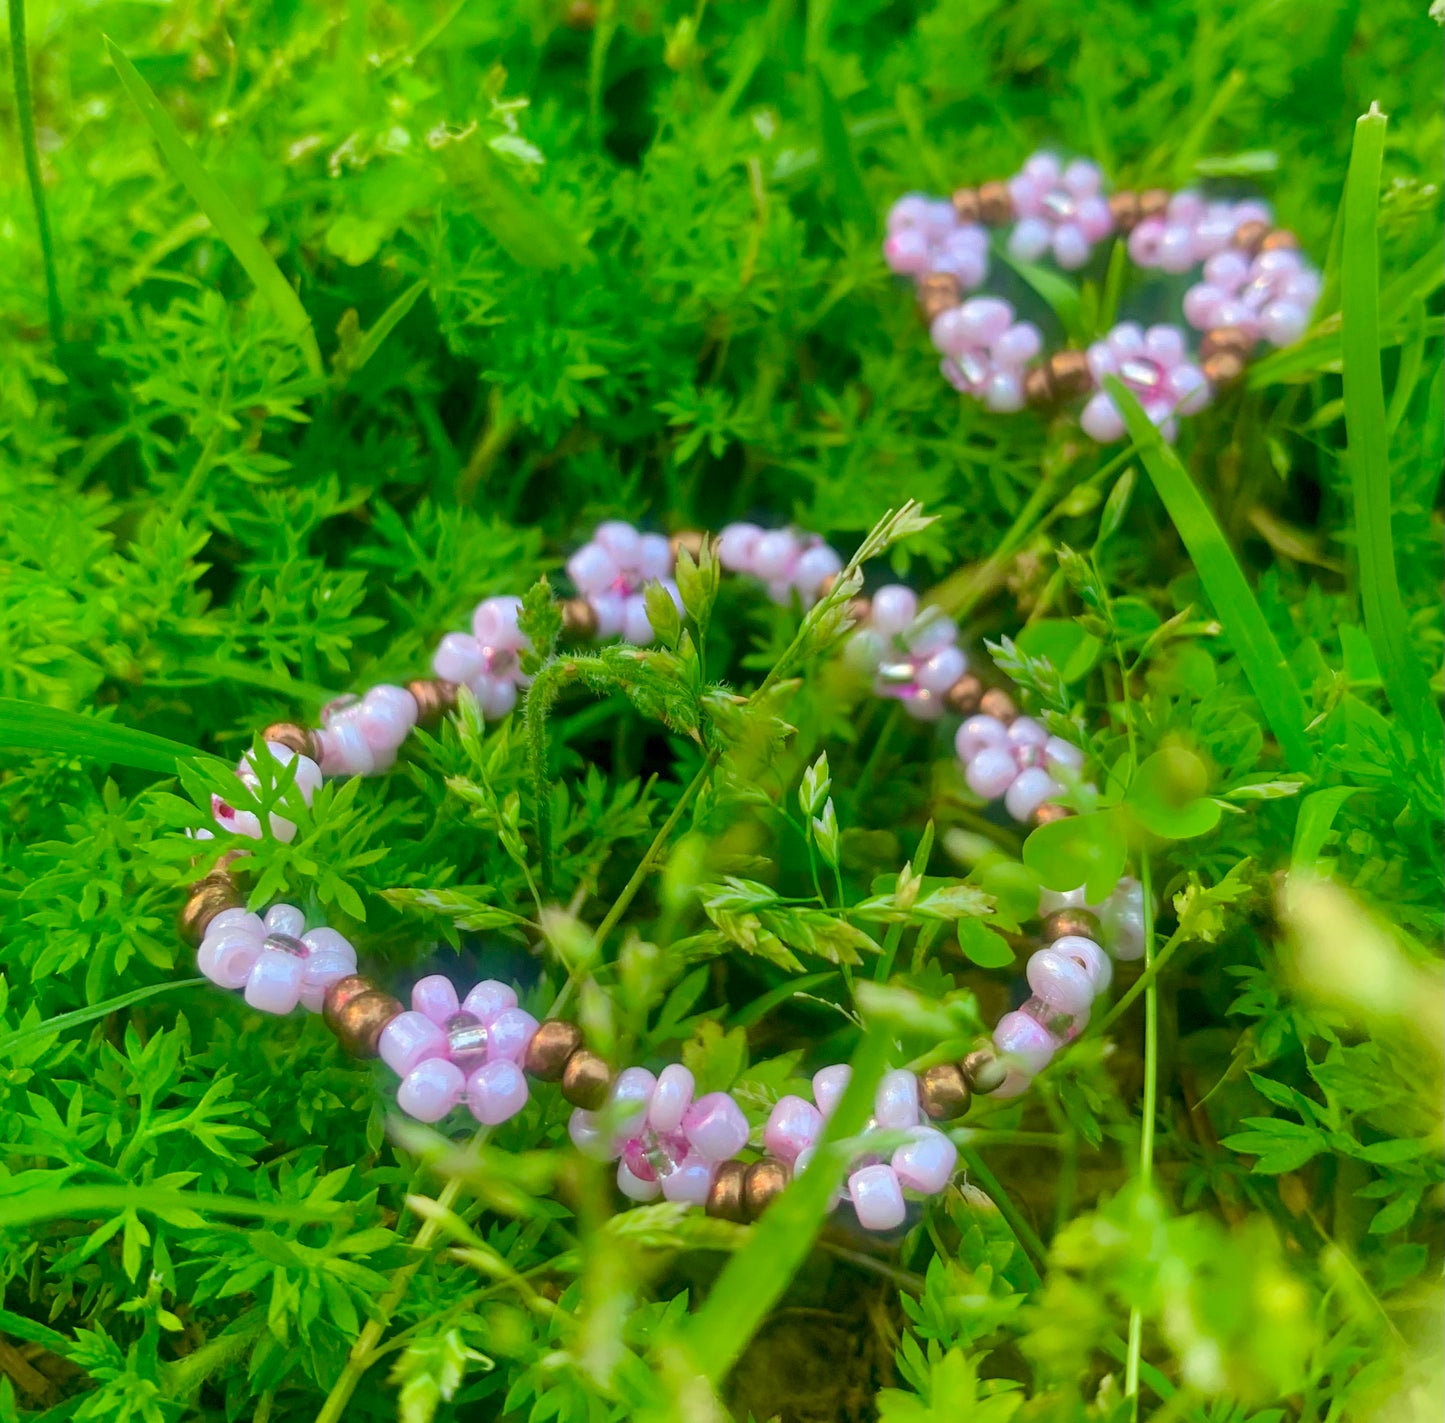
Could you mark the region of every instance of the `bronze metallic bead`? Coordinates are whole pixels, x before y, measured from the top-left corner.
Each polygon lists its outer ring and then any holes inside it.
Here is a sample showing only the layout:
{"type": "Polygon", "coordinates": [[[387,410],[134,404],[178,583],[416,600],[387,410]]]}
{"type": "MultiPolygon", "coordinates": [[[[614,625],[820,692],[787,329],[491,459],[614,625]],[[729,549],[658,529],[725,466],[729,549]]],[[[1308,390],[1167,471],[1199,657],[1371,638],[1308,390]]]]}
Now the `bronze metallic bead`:
{"type": "Polygon", "coordinates": [[[993,717],[1006,724],[1011,723],[1018,715],[1017,709],[1012,699],[1006,691],[997,687],[987,689],[980,698],[979,707],[980,712],[993,717]]]}
{"type": "Polygon", "coordinates": [[[743,1180],[743,1203],[748,1219],[756,1220],[789,1183],[789,1173],[787,1167],[777,1160],[766,1158],[748,1165],[743,1180]]]}
{"type": "Polygon", "coordinates": [[[297,724],[284,722],[269,725],[260,733],[264,742],[283,745],[298,755],[303,755],[313,760],[319,760],[319,752],[316,744],[314,732],[297,724]]]}
{"type": "Polygon", "coordinates": [[[1057,401],[1057,395],[1047,363],[1029,368],[1025,373],[1024,386],[1025,400],[1030,407],[1037,409],[1046,409],[1052,407],[1057,401]]]}
{"type": "Polygon", "coordinates": [[[1006,184],[1002,182],[988,182],[978,188],[978,200],[981,219],[986,225],[995,226],[1012,220],[1014,216],[1014,207],[1012,197],[1006,184]]]}
{"type": "Polygon", "coordinates": [[[957,279],[951,273],[933,272],[924,276],[918,284],[917,297],[920,312],[925,322],[931,324],[938,315],[959,305],[962,299],[962,289],[957,279]]]}
{"type": "Polygon", "coordinates": [[[849,615],[855,624],[864,624],[871,618],[871,599],[866,596],[860,596],[853,599],[849,605],[849,615]]]}
{"type": "Polygon", "coordinates": [[[961,1060],[959,1066],[973,1094],[986,1095],[998,1089],[1007,1077],[1008,1069],[991,1048],[983,1048],[970,1053],[961,1060]]]}
{"type": "Polygon", "coordinates": [[[919,1101],[924,1114],[932,1121],[950,1121],[961,1117],[968,1111],[971,1096],[968,1082],[959,1066],[953,1063],[944,1063],[929,1068],[919,1074],[919,1101]]]}
{"type": "Polygon", "coordinates": [[[1293,232],[1283,229],[1277,229],[1268,233],[1262,240],[1260,244],[1260,251],[1283,250],[1297,251],[1300,247],[1299,239],[1293,232]]]}
{"type": "Polygon", "coordinates": [[[706,536],[702,532],[691,530],[684,530],[673,533],[669,538],[669,546],[675,563],[680,552],[685,550],[694,561],[698,561],[706,536]]]}
{"type": "Polygon", "coordinates": [[[1141,219],[1164,215],[1168,207],[1171,196],[1168,190],[1157,188],[1147,190],[1139,195],[1139,215],[1141,219]]]}
{"type": "Polygon", "coordinates": [[[839,574],[827,574],[818,585],[817,596],[818,600],[825,598],[832,592],[838,581],[839,574]]]}
{"type": "Polygon", "coordinates": [[[984,688],[979,678],[971,673],[965,673],[944,693],[944,700],[949,709],[958,714],[966,717],[974,715],[978,711],[984,688]]]}
{"type": "Polygon", "coordinates": [[[1229,385],[1242,375],[1246,364],[1243,358],[1232,352],[1222,351],[1205,358],[1201,365],[1202,372],[1211,385],[1218,387],[1229,385]]]}
{"type": "Polygon", "coordinates": [[[1240,326],[1223,326],[1210,329],[1204,333],[1200,343],[1200,356],[1202,360],[1219,353],[1229,353],[1244,359],[1252,352],[1255,342],[1254,337],[1240,326]]]}
{"type": "Polygon", "coordinates": [[[950,198],[956,215],[960,222],[976,224],[981,220],[981,210],[978,190],[972,188],[964,187],[955,190],[950,198]]]}
{"type": "Polygon", "coordinates": [[[582,1046],[582,1031],[573,1023],[555,1019],[545,1021],[539,1026],[526,1051],[523,1061],[524,1071],[543,1081],[560,1081],[569,1058],[582,1046]]]}
{"type": "Polygon", "coordinates": [[[1047,943],[1054,943],[1063,938],[1071,936],[1080,936],[1102,944],[1102,927],[1096,915],[1085,909],[1068,908],[1056,911],[1044,918],[1042,936],[1047,943]]]}
{"type": "Polygon", "coordinates": [[[323,1017],[345,1051],[354,1058],[376,1057],[378,1039],[384,1028],[404,1010],[401,1003],[389,994],[369,986],[363,991],[334,992],[341,986],[362,977],[358,975],[331,986],[323,1002],[323,1017]]]}
{"type": "Polygon", "coordinates": [[[216,871],[191,886],[187,900],[178,917],[179,932],[184,940],[193,945],[198,945],[211,921],[224,910],[241,907],[243,900],[230,876],[223,871],[216,871]]]}
{"type": "Polygon", "coordinates": [[[1048,359],[1048,366],[1053,386],[1059,397],[1065,399],[1081,395],[1092,387],[1092,375],[1085,352],[1070,349],[1057,352],[1048,359]]]}
{"type": "Polygon", "coordinates": [[[1261,220],[1250,220],[1240,225],[1236,230],[1233,241],[1234,246],[1250,255],[1256,254],[1269,235],[1271,230],[1268,224],[1261,220]]]}
{"type": "Polygon", "coordinates": [[[560,1078],[563,1097],[573,1106],[592,1111],[600,1109],[606,1102],[613,1078],[611,1070],[602,1058],[588,1049],[578,1047],[567,1059],[560,1078]]]}
{"type": "Polygon", "coordinates": [[[1072,816],[1075,811],[1065,806],[1051,802],[1045,802],[1036,808],[1029,819],[1034,828],[1053,823],[1072,816]]]}
{"type": "Polygon", "coordinates": [[[745,1224],[748,1218],[745,1197],[745,1178],[747,1169],[740,1161],[730,1160],[720,1164],[712,1182],[705,1205],[705,1211],[708,1216],[745,1224]]]}
{"type": "Polygon", "coordinates": [[[454,709],[456,704],[458,689],[456,684],[439,678],[413,680],[406,684],[406,689],[415,700],[418,710],[418,725],[433,726],[454,709]]]}
{"type": "Polygon", "coordinates": [[[337,980],[328,986],[323,996],[322,1016],[328,1027],[335,1031],[334,1017],[348,1002],[364,993],[380,991],[375,983],[367,976],[360,974],[352,974],[337,980]]]}
{"type": "Polygon", "coordinates": [[[574,640],[589,640],[596,636],[598,623],[595,611],[587,600],[581,597],[574,597],[562,601],[563,635],[574,640]]]}
{"type": "Polygon", "coordinates": [[[1136,226],[1141,216],[1139,196],[1132,192],[1126,191],[1112,194],[1108,200],[1110,211],[1116,229],[1127,234],[1136,226]]]}

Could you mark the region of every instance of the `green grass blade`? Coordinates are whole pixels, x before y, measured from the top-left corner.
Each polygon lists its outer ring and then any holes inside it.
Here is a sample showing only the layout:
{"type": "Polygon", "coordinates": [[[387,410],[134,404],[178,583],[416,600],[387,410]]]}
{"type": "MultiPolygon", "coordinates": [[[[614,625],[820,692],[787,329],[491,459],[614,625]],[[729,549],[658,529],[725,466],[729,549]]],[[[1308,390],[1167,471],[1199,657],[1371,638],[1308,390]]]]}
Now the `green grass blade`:
{"type": "Polygon", "coordinates": [[[0,750],[16,749],[76,755],[88,761],[175,774],[178,760],[210,759],[187,745],[149,733],[105,722],[75,713],[18,699],[0,698],[0,750]]]}
{"type": "Polygon", "coordinates": [[[1366,629],[1391,700],[1419,744],[1441,741],[1440,721],[1433,709],[1426,670],[1408,636],[1407,616],[1399,590],[1391,524],[1391,484],[1387,418],[1380,359],[1381,348],[1377,221],[1386,118],[1375,106],[1357,121],[1346,187],[1342,267],[1342,338],[1344,399],[1347,440],[1346,460],[1353,492],[1359,580],[1366,629]]]}
{"type": "Polygon", "coordinates": [[[1228,631],[1234,649],[1291,770],[1307,771],[1314,760],[1305,733],[1307,713],[1302,692],[1215,518],[1186,469],[1126,387],[1113,377],[1106,379],[1107,390],[1122,413],[1141,460],[1190,555],[1213,607],[1228,631]]]}
{"type": "Polygon", "coordinates": [[[362,369],[377,352],[390,334],[411,309],[428,286],[425,279],[416,282],[397,297],[375,323],[361,338],[357,344],[344,375],[347,380],[362,369]]]}
{"type": "Polygon", "coordinates": [[[164,993],[204,985],[208,980],[198,977],[141,987],[88,1007],[53,1016],[27,1028],[23,1028],[0,1037],[0,1058],[11,1052],[17,1047],[34,1038],[60,1033],[72,1027],[107,1016],[111,1013],[164,993]]]}
{"type": "MultiPolygon", "coordinates": [[[[686,1350],[699,1372],[717,1387],[740,1356],[752,1336],[805,1259],[827,1212],[830,1195],[838,1187],[847,1164],[843,1159],[821,1150],[812,1163],[787,1189],[752,1228],[746,1244],[733,1255],[702,1306],[685,1325],[682,1337],[686,1350]]],[[[875,1088],[886,1064],[888,1041],[885,1031],[876,1027],[868,1029],[853,1056],[851,1083],[824,1131],[820,1145],[837,1141],[862,1130],[872,1104],[875,1088]]]]}
{"type": "Polygon", "coordinates": [[[321,377],[324,373],[320,352],[311,321],[293,288],[220,184],[211,176],[158,101],[152,90],[121,50],[107,37],[106,46],[124,87],[145,118],[164,157],[194,199],[301,350],[311,375],[321,377]]]}
{"type": "Polygon", "coordinates": [[[277,1220],[318,1220],[344,1214],[348,1208],[345,1203],[329,1202],[322,1205],[274,1203],[201,1192],[187,1192],[151,1189],[143,1186],[81,1186],[56,1189],[50,1187],[0,1199],[0,1229],[29,1225],[48,1219],[81,1218],[130,1210],[160,1213],[183,1212],[277,1220]]]}
{"type": "Polygon", "coordinates": [[[30,85],[25,0],[9,0],[8,7],[15,92],[25,170],[34,208],[45,277],[48,319],[52,342],[58,348],[61,344],[63,321],[52,241],[44,195],[34,120],[33,94],[30,85]]]}

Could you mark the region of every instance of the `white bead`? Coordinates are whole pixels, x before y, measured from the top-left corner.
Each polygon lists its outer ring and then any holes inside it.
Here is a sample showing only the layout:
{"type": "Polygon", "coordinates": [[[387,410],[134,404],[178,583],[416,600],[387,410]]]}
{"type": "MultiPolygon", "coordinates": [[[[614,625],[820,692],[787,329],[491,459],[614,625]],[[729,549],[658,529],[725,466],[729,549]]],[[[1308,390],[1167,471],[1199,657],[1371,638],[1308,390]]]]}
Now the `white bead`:
{"type": "Polygon", "coordinates": [[[874,1116],[879,1127],[887,1129],[899,1129],[916,1126],[920,1119],[918,1076],[906,1069],[896,1069],[885,1073],[876,1091],[874,1116]]]}
{"type": "Polygon", "coordinates": [[[599,524],[593,535],[593,541],[609,553],[620,568],[635,566],[639,551],[640,537],[637,530],[630,524],[623,521],[611,520],[599,524]]]}
{"type": "Polygon", "coordinates": [[[911,624],[917,614],[917,598],[912,590],[902,585],[887,585],[877,591],[872,600],[870,619],[872,627],[886,636],[901,633],[911,624]]]}
{"type": "Polygon", "coordinates": [[[1020,823],[1028,821],[1038,808],[1061,793],[1062,788],[1047,771],[1039,766],[1022,770],[1010,785],[1005,795],[1005,806],[1011,816],[1020,823]]]}

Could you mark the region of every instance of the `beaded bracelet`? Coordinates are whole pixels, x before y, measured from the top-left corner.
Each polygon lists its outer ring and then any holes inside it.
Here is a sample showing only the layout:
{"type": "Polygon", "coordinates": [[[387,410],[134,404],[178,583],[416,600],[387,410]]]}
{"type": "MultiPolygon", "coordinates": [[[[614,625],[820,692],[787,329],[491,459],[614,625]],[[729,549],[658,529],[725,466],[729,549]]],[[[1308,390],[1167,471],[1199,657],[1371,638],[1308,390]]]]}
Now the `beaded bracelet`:
{"type": "MultiPolygon", "coordinates": [[[[236,851],[193,887],[180,919],[203,974],[263,1012],[316,1011],[354,1057],[379,1056],[398,1076],[397,1106],[416,1121],[439,1122],[464,1103],[479,1122],[496,1126],[521,1112],[529,1097],[528,1077],[557,1084],[571,1106],[569,1137],[584,1154],[617,1162],[617,1185],[627,1198],[699,1204],[713,1217],[751,1221],[803,1166],[849,1079],[848,1065],[827,1066],[813,1076],[812,1099],[781,1097],[763,1126],[761,1157],[744,1162],[752,1128],[728,1093],[696,1095],[693,1075],[681,1064],[613,1072],[570,1021],[539,1021],[520,1007],[513,987],[488,979],[464,994],[443,974],[423,978],[411,989],[409,1010],[357,970],[356,950],[336,929],[307,926],[299,908],[277,903],[261,915],[246,910],[232,874],[236,851]]],[[[1143,952],[1143,901],[1139,883],[1126,878],[1102,903],[1086,904],[1084,892],[1040,895],[1041,945],[1027,962],[1031,998],[1001,1019],[988,1042],[959,1061],[886,1073],[844,1193],[864,1228],[889,1231],[906,1219],[905,1191],[929,1196],[947,1187],[958,1159],[953,1141],[935,1125],[964,1115],[974,1094],[1016,1095],[1088,1021],[1092,1001],[1111,984],[1111,959],[1137,959],[1143,952]],[[867,1135],[892,1132],[886,1152],[867,1152],[867,1135]]],[[[969,787],[1019,820],[1036,824],[1070,813],[1057,799],[1078,783],[1083,753],[1016,709],[1008,694],[971,673],[952,621],[896,584],[856,602],[847,657],[872,675],[877,695],[898,699],[916,719],[962,715],[954,743],[969,787]]],[[[333,701],[322,712],[320,729],[274,723],[261,736],[276,762],[295,766],[293,783],[307,804],[325,776],[384,772],[414,724],[432,722],[456,705],[459,685],[467,685],[488,717],[505,716],[524,687],[519,599],[490,597],[475,608],[471,633],[448,633],[433,655],[433,677],[333,701]]],[[[672,575],[678,547],[702,545],[698,534],[665,538],[610,521],[566,565],[579,594],[564,604],[564,625],[577,634],[652,642],[642,589],[654,578],[677,597],[672,575]]],[[[776,602],[810,605],[828,593],[843,565],[836,552],[815,536],[739,523],[724,528],[716,545],[722,568],[761,580],[776,602]]],[[[259,816],[215,799],[212,814],[223,829],[252,839],[262,834],[259,816]]],[[[289,842],[296,825],[271,812],[270,834],[289,842]]],[[[250,752],[236,768],[242,783],[260,784],[250,752]]]]}
{"type": "Polygon", "coordinates": [[[1124,437],[1124,421],[1102,384],[1107,375],[1121,379],[1168,440],[1176,437],[1178,418],[1207,406],[1215,390],[1240,378],[1260,339],[1276,347],[1292,344],[1305,333],[1320,292],[1319,274],[1302,258],[1295,234],[1273,226],[1269,207],[1258,200],[1210,201],[1194,190],[1103,193],[1103,176],[1097,165],[1081,160],[1064,165],[1050,152],[1034,154],[1012,179],[957,190],[948,201],[911,193],[897,201],[889,213],[883,256],[892,271],[911,278],[945,377],[956,389],[997,412],[1053,408],[1067,400],[1088,396],[1079,420],[1086,434],[1103,443],[1124,437]],[[1032,263],[1049,256],[1065,271],[1085,267],[1096,246],[1117,233],[1126,237],[1127,255],[1137,269],[1182,275],[1202,266],[1200,277],[1182,295],[1183,321],[1200,335],[1195,356],[1190,354],[1188,333],[1178,324],[1120,323],[1086,350],[1063,349],[1043,358],[1043,335],[1032,322],[1017,320],[1011,303],[990,295],[965,299],[989,274],[989,228],[1007,229],[1006,252],[1018,262],[1032,263]]]}

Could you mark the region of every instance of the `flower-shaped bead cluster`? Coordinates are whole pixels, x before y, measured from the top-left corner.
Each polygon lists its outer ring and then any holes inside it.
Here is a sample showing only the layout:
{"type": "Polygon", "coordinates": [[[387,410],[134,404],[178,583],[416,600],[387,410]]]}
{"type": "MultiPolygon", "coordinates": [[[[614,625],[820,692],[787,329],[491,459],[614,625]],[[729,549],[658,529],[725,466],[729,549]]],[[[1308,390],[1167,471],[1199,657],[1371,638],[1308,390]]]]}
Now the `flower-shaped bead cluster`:
{"type": "MultiPolygon", "coordinates": [[[[266,746],[273,758],[284,767],[296,762],[293,786],[308,807],[311,803],[315,792],[323,783],[323,770],[312,759],[276,742],[266,742],[266,746]]],[[[259,816],[255,813],[234,807],[214,793],[211,798],[211,811],[215,822],[227,831],[254,839],[261,839],[262,831],[259,816]]],[[[236,766],[237,779],[252,792],[260,786],[252,752],[246,751],[236,766]]],[[[272,811],[268,817],[271,833],[278,841],[289,842],[295,837],[296,829],[295,823],[272,811]]]]}
{"type": "Polygon", "coordinates": [[[1187,290],[1184,300],[1184,315],[1191,325],[1202,332],[1221,327],[1235,327],[1245,331],[1252,340],[1262,339],[1277,347],[1295,343],[1309,327],[1311,313],[1320,295],[1320,277],[1295,250],[1278,249],[1263,251],[1252,259],[1237,250],[1221,251],[1204,263],[1203,281],[1187,290]]]}
{"type": "Polygon", "coordinates": [[[339,698],[328,704],[321,712],[322,728],[317,734],[322,770],[326,775],[368,775],[385,773],[394,763],[397,751],[417,722],[418,710],[415,698],[403,687],[381,684],[370,688],[363,697],[348,696],[339,698]]]}
{"type": "Polygon", "coordinates": [[[954,388],[979,400],[996,413],[1021,410],[1025,403],[1024,367],[1041,351],[1042,339],[1038,328],[1028,321],[1016,321],[1012,306],[1004,300],[978,296],[939,314],[930,325],[930,338],[943,357],[942,373],[954,388]]]}
{"type": "Polygon", "coordinates": [[[1093,246],[1112,234],[1114,223],[1107,199],[1102,195],[1103,175],[1095,164],[1080,160],[1063,166],[1054,154],[1038,152],[1008,184],[1017,220],[1008,239],[1008,251],[1019,260],[1034,261],[1051,251],[1056,262],[1065,270],[1077,270],[1088,262],[1093,246]]]}
{"type": "Polygon", "coordinates": [[[303,912],[287,903],[272,906],[263,917],[240,908],[224,910],[211,920],[199,946],[197,959],[200,972],[223,988],[244,990],[245,1001],[253,1008],[275,1014],[287,1014],[300,1004],[312,1012],[320,1012],[327,987],[357,970],[356,950],[338,931],[324,927],[306,930],[303,912]]]}
{"type": "Polygon", "coordinates": [[[437,677],[471,688],[485,717],[496,721],[510,712],[517,702],[519,692],[531,682],[521,671],[520,654],[531,646],[518,624],[522,603],[515,597],[491,597],[480,603],[473,613],[472,634],[450,633],[442,639],[431,663],[437,677]]]}
{"type": "Polygon", "coordinates": [[[933,273],[945,273],[954,277],[965,292],[981,286],[988,269],[988,240],[986,231],[979,224],[960,221],[950,201],[933,200],[919,194],[909,194],[896,201],[887,217],[887,236],[883,245],[884,260],[893,272],[919,280],[933,273]]]}
{"type": "Polygon", "coordinates": [[[1253,200],[1237,202],[1208,202],[1194,190],[1182,190],[1171,197],[1164,212],[1143,218],[1130,233],[1128,247],[1130,258],[1138,267],[1174,273],[1184,273],[1230,246],[1239,228],[1247,222],[1270,222],[1271,214],[1267,205],[1253,200]]]}
{"type": "Polygon", "coordinates": [[[967,670],[966,654],[956,645],[957,629],[953,621],[933,608],[920,616],[916,593],[902,585],[890,585],[878,590],[872,599],[868,621],[850,640],[846,651],[851,662],[873,673],[875,694],[900,700],[911,717],[920,720],[936,720],[944,712],[944,695],[967,670]]]}
{"type": "Polygon", "coordinates": [[[989,802],[1002,797],[1011,817],[1026,823],[1042,805],[1051,802],[1066,789],[1059,777],[1076,777],[1083,763],[1082,751],[1050,733],[1034,718],[1020,716],[1007,723],[991,715],[981,714],[968,718],[957,731],[954,744],[970,789],[989,802]]]}
{"type": "MultiPolygon", "coordinates": [[[[1086,355],[1094,380],[1101,384],[1106,376],[1116,376],[1136,396],[1149,418],[1170,442],[1177,436],[1177,416],[1193,414],[1208,404],[1212,393],[1208,380],[1187,354],[1184,334],[1177,326],[1157,325],[1144,330],[1134,323],[1126,322],[1116,325],[1105,339],[1090,346],[1086,355]]],[[[1101,390],[1089,399],[1079,419],[1083,430],[1094,439],[1104,444],[1122,438],[1126,428],[1122,415],[1107,391],[1101,390]]]]}
{"type": "Polygon", "coordinates": [[[600,1160],[618,1160],[617,1181],[620,1190],[632,1200],[647,1201],[660,1195],[675,1203],[704,1204],[718,1164],[732,1158],[746,1145],[750,1134],[747,1119],[729,1094],[715,1091],[696,1098],[694,1077],[686,1067],[674,1063],[657,1075],[642,1067],[631,1067],[618,1074],[604,1108],[596,1112],[576,1108],[569,1119],[569,1135],[581,1151],[600,1160]]]}
{"type": "Polygon", "coordinates": [[[672,577],[673,557],[668,540],[661,535],[640,533],[635,527],[622,521],[607,521],[597,526],[592,539],[575,552],[565,565],[569,576],[596,616],[599,638],[618,636],[635,645],[648,645],[655,635],[646,613],[643,590],[650,581],[660,581],[681,612],[681,599],[672,577]]]}
{"type": "Polygon", "coordinates": [[[477,1121],[496,1126],[519,1113],[528,1101],[528,1087],[521,1063],[539,1025],[534,1017],[517,1006],[517,995],[510,986],[492,979],[478,984],[461,1001],[449,978],[438,974],[420,979],[411,992],[412,1009],[396,1016],[383,1028],[377,1043],[378,1055],[402,1078],[397,1097],[399,1109],[417,1120],[435,1123],[465,1101],[477,1121]]]}
{"type": "Polygon", "coordinates": [[[818,536],[800,534],[790,529],[766,530],[752,523],[740,522],[724,526],[719,539],[719,560],[727,571],[750,575],[763,581],[772,600],[782,606],[790,605],[795,594],[804,608],[812,606],[822,595],[826,581],[838,574],[843,566],[841,557],[818,536]]]}

